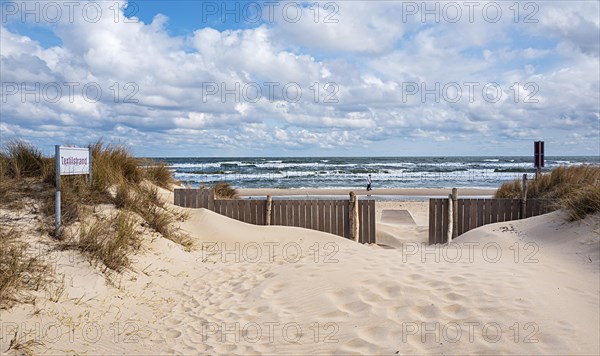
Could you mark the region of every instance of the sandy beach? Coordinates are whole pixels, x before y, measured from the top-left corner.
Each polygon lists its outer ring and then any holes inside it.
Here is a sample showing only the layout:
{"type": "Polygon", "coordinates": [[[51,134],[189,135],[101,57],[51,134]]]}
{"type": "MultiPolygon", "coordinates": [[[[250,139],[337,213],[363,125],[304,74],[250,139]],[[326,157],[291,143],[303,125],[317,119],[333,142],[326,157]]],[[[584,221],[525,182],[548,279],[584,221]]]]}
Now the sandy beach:
{"type": "MultiPolygon", "coordinates": [[[[264,188],[260,189],[239,189],[240,196],[264,196],[268,195],[275,196],[299,196],[303,195],[316,196],[322,195],[335,196],[347,196],[351,190],[360,196],[392,196],[415,197],[446,197],[451,193],[452,189],[448,188],[399,188],[374,189],[368,192],[366,189],[338,189],[326,188],[320,189],[312,188],[290,189],[273,189],[264,188]]],[[[482,197],[491,197],[494,193],[496,189],[470,188],[459,189],[459,195],[471,197],[475,196],[482,197]]]]}
{"type": "Polygon", "coordinates": [[[0,7],[0,355],[311,355],[600,355],[600,1],[591,1],[239,1],[6,1],[0,7]]]}
{"type": "MultiPolygon", "coordinates": [[[[600,228],[597,215],[580,222],[566,223],[562,211],[518,221],[487,225],[464,234],[451,245],[426,246],[428,209],[425,201],[377,202],[377,244],[363,245],[331,234],[291,227],[247,225],[204,209],[185,209],[191,217],[179,227],[195,240],[195,248],[190,251],[147,230],[143,245],[132,266],[122,274],[107,277],[101,268],[76,252],[52,250],[53,242],[40,236],[30,227],[39,218],[28,210],[18,214],[3,211],[47,254],[58,277],[49,292],[38,296],[35,305],[23,304],[3,312],[1,349],[6,351],[15,334],[23,340],[36,340],[35,353],[64,354],[72,353],[105,354],[370,354],[599,354],[599,246],[600,228]],[[384,210],[406,210],[410,213],[401,223],[382,215],[384,210]]],[[[163,189],[162,196],[170,205],[173,194],[163,189]]]]}

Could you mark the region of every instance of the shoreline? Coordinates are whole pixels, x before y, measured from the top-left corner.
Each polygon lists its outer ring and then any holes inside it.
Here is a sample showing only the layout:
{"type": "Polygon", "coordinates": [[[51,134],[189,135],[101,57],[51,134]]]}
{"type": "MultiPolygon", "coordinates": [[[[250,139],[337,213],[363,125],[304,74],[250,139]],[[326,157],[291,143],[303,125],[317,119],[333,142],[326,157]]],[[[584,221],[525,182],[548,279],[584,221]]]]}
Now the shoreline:
{"type": "MultiPolygon", "coordinates": [[[[301,188],[297,189],[281,188],[251,188],[247,189],[238,189],[239,195],[245,197],[252,196],[252,197],[272,195],[270,196],[347,196],[352,190],[359,196],[391,196],[414,197],[446,197],[452,192],[452,188],[390,188],[374,189],[370,191],[363,189],[318,188],[301,188]]],[[[458,188],[458,197],[489,196],[493,196],[497,189],[473,188],[458,188]]]]}

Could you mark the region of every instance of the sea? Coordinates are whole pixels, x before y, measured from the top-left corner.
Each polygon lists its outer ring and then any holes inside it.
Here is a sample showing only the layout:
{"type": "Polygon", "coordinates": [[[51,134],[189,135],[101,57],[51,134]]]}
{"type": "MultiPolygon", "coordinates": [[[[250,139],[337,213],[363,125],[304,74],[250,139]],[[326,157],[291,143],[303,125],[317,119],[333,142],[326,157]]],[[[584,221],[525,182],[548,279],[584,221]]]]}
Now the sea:
{"type": "MultiPolygon", "coordinates": [[[[214,158],[197,157],[163,158],[158,157],[153,159],[166,163],[174,174],[175,179],[190,187],[209,186],[218,182],[226,182],[237,188],[335,188],[354,189],[365,188],[368,174],[372,174],[373,188],[496,188],[503,183],[519,178],[525,173],[531,178],[535,176],[535,171],[532,157],[293,157],[260,157],[256,158],[240,157],[214,158]]],[[[562,157],[546,157],[544,171],[549,171],[556,167],[584,164],[600,165],[600,158],[595,156],[562,157]]]]}

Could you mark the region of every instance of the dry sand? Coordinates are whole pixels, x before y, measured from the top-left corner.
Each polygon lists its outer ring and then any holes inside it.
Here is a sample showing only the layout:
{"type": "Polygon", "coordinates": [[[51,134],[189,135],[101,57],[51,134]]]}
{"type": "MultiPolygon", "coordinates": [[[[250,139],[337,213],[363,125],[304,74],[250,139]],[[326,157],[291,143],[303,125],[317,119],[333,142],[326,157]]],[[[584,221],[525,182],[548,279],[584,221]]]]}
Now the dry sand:
{"type": "MultiPolygon", "coordinates": [[[[38,338],[44,345],[33,346],[36,353],[65,354],[201,354],[458,354],[600,354],[599,338],[599,243],[600,231],[598,215],[583,222],[566,223],[561,212],[518,221],[488,225],[471,231],[456,239],[454,245],[426,247],[427,205],[421,202],[378,202],[378,242],[397,248],[358,244],[330,234],[290,227],[261,227],[244,224],[203,209],[188,209],[192,217],[180,226],[198,241],[198,250],[189,252],[149,231],[142,250],[131,270],[110,279],[78,253],[67,251],[49,253],[58,275],[64,275],[64,292],[39,296],[35,305],[20,305],[2,313],[1,351],[6,351],[16,329],[24,340],[38,338]],[[415,224],[380,223],[383,209],[408,209],[415,224]]],[[[23,226],[32,225],[36,215],[25,211],[18,217],[23,226]]],[[[45,250],[50,243],[45,237],[31,234],[45,250]]]]}

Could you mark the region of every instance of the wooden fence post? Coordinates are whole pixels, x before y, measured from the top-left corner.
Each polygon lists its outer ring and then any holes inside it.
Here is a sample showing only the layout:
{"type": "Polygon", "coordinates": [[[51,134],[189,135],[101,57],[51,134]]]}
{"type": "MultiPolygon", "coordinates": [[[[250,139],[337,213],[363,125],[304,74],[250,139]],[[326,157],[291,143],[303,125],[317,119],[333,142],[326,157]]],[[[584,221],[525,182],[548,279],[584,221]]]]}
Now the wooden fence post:
{"type": "Polygon", "coordinates": [[[454,225],[453,224],[454,219],[453,221],[454,216],[453,212],[454,198],[452,194],[451,193],[448,197],[448,213],[447,211],[448,217],[448,224],[447,239],[447,243],[449,243],[452,241],[454,225]]]}
{"type": "Polygon", "coordinates": [[[452,232],[451,236],[453,237],[457,237],[458,235],[458,193],[457,188],[453,188],[452,191],[451,197],[451,201],[449,205],[452,205],[451,209],[452,215],[452,219],[449,219],[449,227],[452,227],[452,232]]]}
{"type": "Polygon", "coordinates": [[[527,174],[523,174],[522,181],[521,210],[521,219],[522,219],[526,218],[527,192],[527,174]]]}
{"type": "Polygon", "coordinates": [[[271,219],[272,201],[272,197],[269,195],[267,195],[266,206],[266,210],[265,225],[271,225],[271,219]]]}
{"type": "Polygon", "coordinates": [[[215,194],[214,189],[210,189],[209,191],[208,200],[208,204],[207,209],[212,210],[210,211],[215,211],[215,202],[214,204],[215,198],[215,194]]]}
{"type": "Polygon", "coordinates": [[[350,191],[350,215],[349,217],[350,221],[350,225],[351,237],[355,240],[353,241],[359,242],[359,210],[358,201],[355,193],[350,191]]]}

